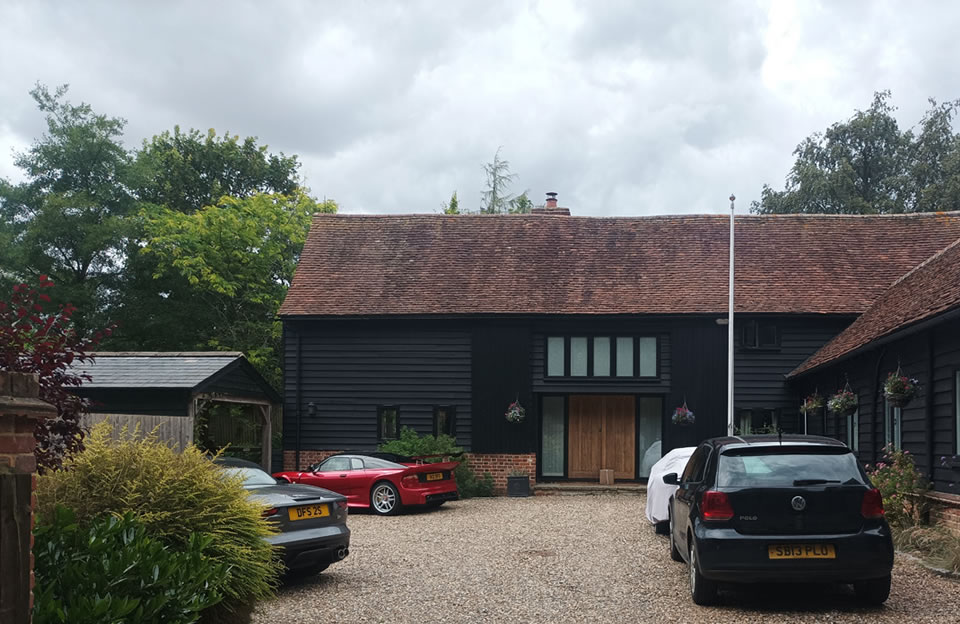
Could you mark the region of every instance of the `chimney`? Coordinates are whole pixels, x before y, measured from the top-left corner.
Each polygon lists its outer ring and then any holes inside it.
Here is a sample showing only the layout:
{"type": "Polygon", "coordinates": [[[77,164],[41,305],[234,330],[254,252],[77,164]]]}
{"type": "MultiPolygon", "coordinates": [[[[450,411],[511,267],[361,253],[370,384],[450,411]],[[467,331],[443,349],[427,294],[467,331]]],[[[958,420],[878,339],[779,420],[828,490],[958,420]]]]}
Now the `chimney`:
{"type": "Polygon", "coordinates": [[[537,206],[532,209],[531,214],[540,215],[563,216],[570,216],[570,212],[569,208],[563,207],[558,207],[556,192],[550,192],[546,193],[547,198],[544,206],[537,206]]]}

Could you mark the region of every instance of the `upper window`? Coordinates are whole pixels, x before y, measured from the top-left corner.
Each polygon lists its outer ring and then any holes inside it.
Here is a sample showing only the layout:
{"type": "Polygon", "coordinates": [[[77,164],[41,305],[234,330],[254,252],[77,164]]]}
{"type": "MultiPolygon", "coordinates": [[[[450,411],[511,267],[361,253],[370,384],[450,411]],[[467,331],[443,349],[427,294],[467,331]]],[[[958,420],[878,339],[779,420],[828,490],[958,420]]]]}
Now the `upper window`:
{"type": "Polygon", "coordinates": [[[547,336],[546,341],[546,377],[633,378],[637,377],[654,378],[658,376],[658,341],[657,337],[607,336],[547,336]]]}
{"type": "Polygon", "coordinates": [[[435,406],[433,414],[434,436],[445,435],[455,437],[455,422],[456,408],[452,406],[435,406]]]}
{"type": "Polygon", "coordinates": [[[380,406],[378,409],[378,438],[381,440],[390,440],[399,438],[399,411],[397,407],[393,406],[380,406]]]}
{"type": "Polygon", "coordinates": [[[751,320],[744,322],[741,328],[741,346],[745,348],[774,348],[780,346],[779,333],[775,324],[771,322],[751,320]]]}

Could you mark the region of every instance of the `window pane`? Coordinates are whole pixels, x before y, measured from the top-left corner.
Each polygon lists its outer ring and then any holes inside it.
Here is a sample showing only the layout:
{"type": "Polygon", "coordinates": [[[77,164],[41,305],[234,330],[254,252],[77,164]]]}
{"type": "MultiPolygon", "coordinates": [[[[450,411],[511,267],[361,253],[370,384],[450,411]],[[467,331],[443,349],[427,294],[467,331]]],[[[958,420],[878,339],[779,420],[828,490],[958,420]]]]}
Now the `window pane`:
{"type": "Polygon", "coordinates": [[[859,451],[859,415],[858,410],[847,416],[847,443],[850,448],[855,451],[859,451]]]}
{"type": "Polygon", "coordinates": [[[547,340],[547,376],[564,376],[564,337],[549,337],[547,340]]]}
{"type": "Polygon", "coordinates": [[[587,361],[588,353],[586,337],[572,337],[570,340],[570,347],[571,351],[570,358],[570,372],[571,376],[587,376],[587,361]]]}
{"type": "Polygon", "coordinates": [[[769,323],[761,323],[759,326],[759,334],[758,338],[759,346],[764,347],[771,347],[777,345],[777,336],[776,325],[769,323]]]}
{"type": "Polygon", "coordinates": [[[564,473],[564,464],[563,466],[565,433],[564,426],[564,399],[560,397],[544,397],[543,404],[542,443],[541,466],[542,475],[562,477],[564,473]]]}
{"type": "Polygon", "coordinates": [[[633,337],[618,337],[616,343],[616,375],[619,377],[629,377],[634,375],[633,337]]]}
{"type": "Polygon", "coordinates": [[[752,431],[752,412],[749,410],[741,410],[738,415],[738,425],[739,435],[749,435],[752,431]]]}
{"type": "Polygon", "coordinates": [[[757,347],[757,329],[755,321],[748,321],[743,325],[742,332],[742,337],[741,344],[745,347],[757,347]]]}
{"type": "Polygon", "coordinates": [[[381,410],[380,419],[380,423],[381,439],[397,439],[397,410],[394,408],[385,408],[381,410]]]}
{"type": "Polygon", "coordinates": [[[596,337],[593,342],[594,354],[593,364],[594,368],[593,372],[594,376],[610,376],[610,337],[596,337]]]}
{"type": "Polygon", "coordinates": [[[658,397],[638,397],[637,401],[639,420],[637,426],[638,451],[642,453],[638,478],[649,478],[652,466],[661,458],[662,450],[661,440],[662,404],[662,399],[658,397]]]}
{"type": "Polygon", "coordinates": [[[654,337],[641,337],[639,340],[639,366],[640,368],[639,373],[641,377],[653,377],[657,376],[657,339],[654,337]]]}

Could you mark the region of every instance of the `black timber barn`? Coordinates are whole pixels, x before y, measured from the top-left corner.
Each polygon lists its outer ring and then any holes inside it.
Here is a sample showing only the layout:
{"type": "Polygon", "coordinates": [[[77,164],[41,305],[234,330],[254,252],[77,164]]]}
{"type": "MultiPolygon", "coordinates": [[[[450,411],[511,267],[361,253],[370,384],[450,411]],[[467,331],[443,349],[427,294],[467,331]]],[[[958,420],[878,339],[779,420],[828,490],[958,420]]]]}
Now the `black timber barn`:
{"type": "MultiPolygon", "coordinates": [[[[524,468],[538,481],[598,478],[599,469],[613,469],[617,480],[642,480],[661,453],[726,431],[728,216],[708,215],[601,218],[576,217],[557,209],[529,215],[316,215],[281,316],[284,330],[284,466],[301,468],[335,451],[372,449],[407,426],[426,434],[450,432],[483,470],[490,470],[501,487],[508,472],[524,468]],[[684,403],[697,415],[693,425],[673,424],[671,414],[684,403]],[[521,423],[508,422],[504,412],[516,400],[527,410],[521,423]]],[[[880,216],[777,215],[736,217],[735,424],[742,433],[775,426],[789,432],[813,426],[797,413],[810,376],[791,381],[787,376],[853,323],[902,276],[960,238],[960,213],[880,216]]],[[[862,461],[876,461],[877,446],[859,444],[862,461]]],[[[834,426],[826,431],[844,437],[834,426]]]]}

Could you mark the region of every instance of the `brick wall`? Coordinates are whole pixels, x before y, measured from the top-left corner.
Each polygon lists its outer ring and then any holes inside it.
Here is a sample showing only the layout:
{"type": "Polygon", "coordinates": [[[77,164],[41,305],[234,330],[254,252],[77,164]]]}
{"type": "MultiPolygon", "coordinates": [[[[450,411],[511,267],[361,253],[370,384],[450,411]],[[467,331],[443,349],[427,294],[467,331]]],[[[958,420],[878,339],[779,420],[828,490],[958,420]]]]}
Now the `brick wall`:
{"type": "Polygon", "coordinates": [[[531,484],[535,483],[536,469],[536,453],[518,454],[491,454],[465,453],[471,467],[479,477],[488,472],[493,476],[495,493],[501,495],[506,493],[507,477],[514,471],[523,471],[529,475],[531,484]]]}
{"type": "Polygon", "coordinates": [[[14,624],[29,623],[33,602],[33,515],[36,505],[36,463],[33,451],[35,446],[34,431],[38,420],[56,415],[56,408],[38,399],[39,387],[36,375],[0,371],[0,622],[14,624]]]}
{"type": "Polygon", "coordinates": [[[941,526],[949,530],[960,538],[960,496],[938,492],[927,496],[931,502],[930,519],[931,523],[941,526]]]}
{"type": "MultiPolygon", "coordinates": [[[[305,470],[310,465],[321,461],[332,455],[342,452],[343,451],[331,450],[320,451],[314,450],[301,450],[300,455],[300,465],[299,470],[305,470]]],[[[283,470],[288,471],[298,470],[295,465],[296,451],[285,450],[283,453],[283,470]]]]}

